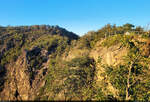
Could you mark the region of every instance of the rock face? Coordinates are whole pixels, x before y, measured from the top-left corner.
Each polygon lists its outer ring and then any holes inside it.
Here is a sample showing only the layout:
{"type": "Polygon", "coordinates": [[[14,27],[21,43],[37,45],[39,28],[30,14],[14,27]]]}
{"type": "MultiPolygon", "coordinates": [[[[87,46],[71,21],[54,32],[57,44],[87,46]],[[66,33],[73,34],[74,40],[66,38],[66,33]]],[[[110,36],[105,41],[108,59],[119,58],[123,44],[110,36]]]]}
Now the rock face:
{"type": "Polygon", "coordinates": [[[100,56],[102,60],[103,65],[104,64],[110,65],[114,65],[114,66],[119,64],[123,62],[123,61],[122,57],[126,55],[127,54],[127,50],[126,49],[122,47],[118,44],[118,45],[113,46],[108,48],[106,47],[97,47],[91,51],[90,56],[92,57],[97,61],[100,56]]]}
{"type": "Polygon", "coordinates": [[[117,99],[118,94],[118,90],[112,86],[110,82],[106,79],[110,77],[106,75],[104,75],[105,71],[105,69],[101,66],[104,65],[115,66],[123,63],[124,62],[123,60],[123,56],[126,56],[128,51],[126,48],[121,46],[121,44],[119,44],[109,47],[109,48],[101,46],[102,41],[99,42],[98,41],[93,49],[89,51],[89,50],[83,48],[81,49],[75,48],[77,47],[72,48],[69,53],[67,57],[65,57],[65,60],[69,60],[68,61],[74,58],[82,56],[89,56],[94,59],[96,63],[95,62],[96,72],[95,79],[98,86],[102,88],[104,94],[108,95],[108,93],[112,93],[114,97],[116,97],[117,99]],[[101,58],[101,63],[98,62],[99,58],[101,58]]]}
{"type": "Polygon", "coordinates": [[[58,26],[40,25],[32,25],[34,26],[30,26],[8,27],[0,27],[0,100],[34,100],[39,93],[40,93],[39,90],[46,84],[46,80],[45,77],[48,73],[48,69],[50,60],[50,55],[55,56],[59,53],[60,56],[63,53],[67,45],[70,44],[72,40],[76,40],[80,37],[72,32],[70,32],[65,29],[58,26]]]}
{"type": "Polygon", "coordinates": [[[96,69],[97,71],[95,79],[97,83],[97,85],[99,85],[102,89],[105,94],[108,95],[108,93],[112,93],[114,97],[116,97],[117,99],[118,94],[118,90],[114,88],[111,84],[107,79],[109,76],[108,76],[104,74],[105,72],[104,66],[103,68],[102,65],[104,65],[115,66],[120,64],[123,63],[123,56],[126,56],[127,52],[127,49],[123,47],[122,48],[120,44],[114,46],[108,47],[110,48],[100,46],[101,43],[97,43],[97,44],[93,50],[91,50],[90,55],[90,57],[94,58],[96,62],[96,69]],[[101,58],[101,63],[98,62],[99,58],[101,58]]]}
{"type": "MultiPolygon", "coordinates": [[[[5,31],[3,35],[0,35],[0,100],[80,100],[84,99],[85,100],[89,99],[93,100],[97,98],[98,99],[107,99],[111,98],[118,99],[123,99],[125,95],[121,96],[120,91],[121,90],[116,87],[112,81],[116,76],[116,69],[118,76],[125,76],[120,80],[124,79],[128,72],[122,74],[118,74],[120,69],[116,67],[125,63],[123,57],[129,54],[130,50],[125,47],[126,44],[128,44],[134,48],[138,47],[147,60],[150,54],[150,40],[148,40],[146,45],[142,38],[139,39],[135,34],[135,38],[129,35],[113,35],[107,38],[101,38],[97,39],[97,33],[96,36],[91,35],[79,38],[78,36],[72,33],[58,27],[49,27],[44,26],[40,28],[37,26],[31,26],[33,27],[28,27],[21,30],[16,30],[19,28],[14,28],[9,32],[5,31]],[[114,74],[112,75],[108,74],[107,68],[112,67],[110,73],[114,74]],[[45,27],[47,28],[45,30],[41,30],[45,27]],[[139,45],[141,46],[133,46],[135,45],[139,45]]],[[[145,74],[145,77],[139,76],[141,80],[146,79],[147,83],[149,83],[148,74],[145,74]]],[[[117,85],[120,85],[121,81],[118,81],[117,85]]],[[[124,69],[123,71],[128,71],[128,69],[124,69]]],[[[146,95],[149,95],[149,89],[148,94],[145,92],[146,95]]],[[[142,89],[144,91],[148,89],[142,89]]],[[[134,66],[138,66],[138,64],[134,66]]],[[[150,64],[148,67],[150,68],[150,64]]],[[[117,82],[116,80],[113,82],[117,82]]]]}
{"type": "Polygon", "coordinates": [[[38,69],[30,70],[28,69],[30,69],[28,65],[30,63],[27,58],[27,56],[31,56],[30,53],[34,53],[33,52],[37,54],[37,53],[41,54],[41,57],[46,57],[48,60],[48,56],[44,56],[47,54],[41,52],[45,52],[47,51],[43,51],[36,47],[35,47],[29,51],[23,51],[22,54],[15,63],[9,64],[9,66],[7,66],[7,74],[6,72],[7,77],[6,81],[4,85],[4,90],[2,91],[0,96],[1,100],[33,100],[37,94],[38,89],[44,85],[45,83],[45,81],[43,79],[47,72],[47,61],[44,63],[42,63],[42,67],[38,69]],[[31,73],[34,73],[34,79],[32,78],[31,77],[31,73]]]}

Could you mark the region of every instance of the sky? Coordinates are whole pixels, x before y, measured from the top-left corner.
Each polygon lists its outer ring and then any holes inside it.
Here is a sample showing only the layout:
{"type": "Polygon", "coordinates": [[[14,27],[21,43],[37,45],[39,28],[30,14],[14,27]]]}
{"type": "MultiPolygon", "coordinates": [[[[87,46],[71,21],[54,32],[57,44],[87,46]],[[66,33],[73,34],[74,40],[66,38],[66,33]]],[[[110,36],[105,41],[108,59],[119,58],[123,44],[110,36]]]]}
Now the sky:
{"type": "Polygon", "coordinates": [[[1,26],[5,26],[12,25],[10,26],[29,25],[36,25],[36,24],[40,25],[42,24],[57,25],[75,33],[79,35],[83,35],[89,31],[94,30],[96,31],[105,25],[109,23],[112,24],[121,25],[127,23],[131,23],[137,26],[141,26],[144,27],[150,23],[150,0],[0,0],[0,24],[1,26]]]}

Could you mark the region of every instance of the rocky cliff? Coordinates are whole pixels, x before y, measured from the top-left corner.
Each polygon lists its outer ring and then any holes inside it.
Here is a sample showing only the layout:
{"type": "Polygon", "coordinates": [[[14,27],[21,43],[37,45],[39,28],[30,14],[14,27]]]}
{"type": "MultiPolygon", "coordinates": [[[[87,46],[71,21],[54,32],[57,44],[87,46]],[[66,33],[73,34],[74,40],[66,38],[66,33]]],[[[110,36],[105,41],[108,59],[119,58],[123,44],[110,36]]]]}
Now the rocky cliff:
{"type": "Polygon", "coordinates": [[[115,100],[142,100],[146,101],[150,99],[150,89],[149,85],[150,67],[149,63],[150,61],[150,52],[149,37],[145,36],[145,31],[142,35],[133,34],[129,35],[125,35],[124,32],[121,34],[113,34],[108,36],[104,36],[102,31],[108,31],[104,28],[96,32],[93,32],[82,37],[79,37],[73,33],[69,32],[64,29],[57,26],[56,27],[50,26],[40,26],[36,25],[36,26],[23,27],[1,28],[0,41],[0,96],[0,100],[115,100]]]}

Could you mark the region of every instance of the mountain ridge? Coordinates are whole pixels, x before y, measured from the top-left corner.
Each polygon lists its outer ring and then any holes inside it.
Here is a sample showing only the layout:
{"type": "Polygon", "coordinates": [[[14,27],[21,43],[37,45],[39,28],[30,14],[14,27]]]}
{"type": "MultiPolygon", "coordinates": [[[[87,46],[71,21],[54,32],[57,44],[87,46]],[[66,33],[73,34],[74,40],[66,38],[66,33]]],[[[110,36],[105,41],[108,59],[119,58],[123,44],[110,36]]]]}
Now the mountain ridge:
{"type": "Polygon", "coordinates": [[[9,27],[0,27],[0,74],[1,78],[0,83],[0,100],[69,100],[98,100],[102,101],[109,100],[115,100],[148,101],[150,100],[149,80],[150,72],[149,74],[150,66],[150,32],[144,31],[143,27],[134,27],[134,25],[128,23],[122,26],[118,26],[107,24],[102,28],[97,31],[92,31],[88,33],[81,37],[58,26],[40,25],[29,26],[9,27]]]}

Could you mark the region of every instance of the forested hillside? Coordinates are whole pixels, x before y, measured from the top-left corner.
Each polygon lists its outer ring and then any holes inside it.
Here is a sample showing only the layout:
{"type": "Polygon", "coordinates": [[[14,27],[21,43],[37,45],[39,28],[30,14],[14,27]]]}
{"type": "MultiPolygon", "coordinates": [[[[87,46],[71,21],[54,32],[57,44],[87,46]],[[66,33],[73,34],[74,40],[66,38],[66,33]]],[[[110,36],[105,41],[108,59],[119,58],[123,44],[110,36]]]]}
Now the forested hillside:
{"type": "Polygon", "coordinates": [[[107,24],[102,28],[97,31],[90,31],[85,35],[80,37],[72,32],[70,32],[65,29],[58,26],[41,25],[27,26],[21,26],[15,27],[9,26],[5,27],[1,26],[0,29],[0,100],[69,100],[91,100],[95,101],[98,100],[102,101],[106,100],[121,101],[125,100],[140,101],[150,101],[150,31],[146,31],[140,26],[135,27],[134,25],[128,23],[121,26],[107,24]]]}

